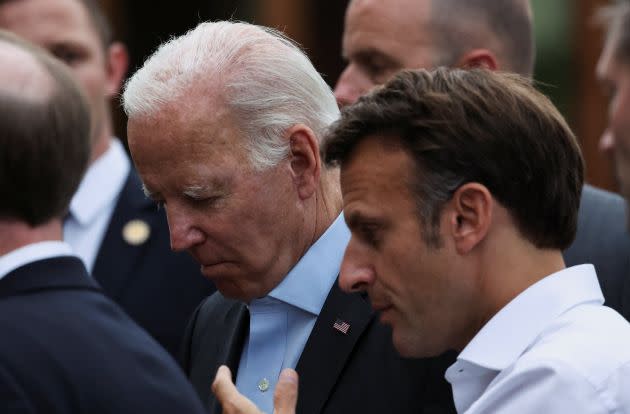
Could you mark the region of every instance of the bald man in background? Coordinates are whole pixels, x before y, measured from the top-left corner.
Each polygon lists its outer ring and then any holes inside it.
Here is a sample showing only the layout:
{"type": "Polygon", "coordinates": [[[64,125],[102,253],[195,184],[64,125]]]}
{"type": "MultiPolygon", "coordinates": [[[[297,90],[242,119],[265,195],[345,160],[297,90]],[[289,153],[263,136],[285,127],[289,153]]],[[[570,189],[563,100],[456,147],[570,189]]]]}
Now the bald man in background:
{"type": "Polygon", "coordinates": [[[131,320],[88,275],[83,262],[62,239],[62,222],[72,196],[80,182],[91,154],[89,107],[68,69],[44,51],[0,29],[0,225],[0,347],[0,406],[3,414],[162,413],[203,413],[203,408],[178,366],[161,347],[131,320]]]}

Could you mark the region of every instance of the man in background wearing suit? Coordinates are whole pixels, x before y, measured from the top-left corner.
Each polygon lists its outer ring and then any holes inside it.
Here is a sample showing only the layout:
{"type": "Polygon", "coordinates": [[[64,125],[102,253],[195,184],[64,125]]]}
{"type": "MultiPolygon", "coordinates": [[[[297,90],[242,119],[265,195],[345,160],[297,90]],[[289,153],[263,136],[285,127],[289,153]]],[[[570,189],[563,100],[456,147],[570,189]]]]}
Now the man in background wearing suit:
{"type": "MultiPolygon", "coordinates": [[[[534,45],[531,8],[528,0],[351,0],[346,13],[342,50],[348,63],[335,88],[335,94],[340,105],[350,104],[375,86],[384,83],[397,71],[404,68],[433,68],[438,66],[459,67],[481,67],[515,72],[527,76],[532,76],[534,61],[534,45]]],[[[586,185],[583,190],[578,219],[578,230],[574,243],[563,252],[567,266],[585,263],[594,263],[608,305],[620,311],[625,300],[621,294],[630,264],[630,239],[624,230],[626,220],[623,199],[617,195],[586,185]]],[[[623,315],[630,318],[627,312],[623,315]]]]}
{"type": "Polygon", "coordinates": [[[389,330],[378,323],[365,297],[341,292],[336,282],[344,249],[350,236],[342,216],[338,169],[323,169],[319,151],[320,137],[339,113],[333,93],[297,46],[276,31],[242,23],[203,23],[185,35],[164,43],[128,81],[122,98],[129,118],[128,129],[130,151],[149,195],[166,209],[173,248],[189,251],[202,264],[202,273],[214,282],[219,291],[200,305],[189,325],[181,361],[200,396],[215,414],[222,409],[209,390],[218,366],[227,364],[235,374],[237,388],[269,413],[273,411],[273,394],[282,368],[295,368],[301,375],[300,413],[334,413],[343,412],[384,413],[453,412],[452,401],[440,360],[403,360],[393,350],[389,330]]]}
{"type": "Polygon", "coordinates": [[[0,235],[0,356],[0,408],[5,414],[32,413],[202,413],[204,409],[174,360],[113,302],[88,275],[83,263],[61,239],[63,217],[88,163],[90,155],[90,116],[87,103],[68,69],[46,52],[0,30],[0,235]]]}
{"type": "Polygon", "coordinates": [[[168,227],[164,213],[142,194],[141,183],[129,160],[121,143],[112,136],[112,124],[108,101],[117,94],[127,67],[127,55],[125,47],[121,43],[113,42],[110,27],[96,0],[1,0],[0,5],[0,28],[10,31],[46,49],[69,67],[88,98],[93,123],[91,132],[92,150],[90,165],[70,205],[69,214],[64,223],[64,238],[84,262],[89,272],[113,300],[172,354],[177,354],[187,320],[199,302],[214,290],[212,284],[200,275],[199,266],[186,254],[169,252],[168,227]]]}
{"type": "MultiPolygon", "coordinates": [[[[630,197],[630,56],[630,1],[617,1],[602,9],[599,16],[607,29],[605,44],[596,69],[596,74],[609,98],[609,116],[608,127],[600,141],[600,149],[607,154],[614,163],[616,175],[622,196],[628,201],[630,197]]],[[[618,309],[626,318],[630,318],[630,278],[626,278],[623,289],[619,289],[619,299],[621,303],[618,309]]]]}

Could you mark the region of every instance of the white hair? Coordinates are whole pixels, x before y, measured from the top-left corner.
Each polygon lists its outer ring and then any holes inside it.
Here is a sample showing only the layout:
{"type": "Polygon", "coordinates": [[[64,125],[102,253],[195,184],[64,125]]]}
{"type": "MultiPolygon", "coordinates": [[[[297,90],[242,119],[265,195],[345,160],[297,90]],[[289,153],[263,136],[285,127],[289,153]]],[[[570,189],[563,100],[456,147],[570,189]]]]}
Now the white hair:
{"type": "Polygon", "coordinates": [[[161,45],[136,73],[126,83],[123,95],[123,107],[129,117],[155,115],[166,104],[182,97],[193,88],[198,88],[200,81],[217,86],[217,91],[226,102],[241,130],[245,133],[253,167],[260,170],[277,165],[289,153],[289,143],[283,136],[287,129],[300,123],[310,127],[320,141],[325,130],[340,114],[332,91],[313,66],[300,47],[278,31],[246,23],[221,21],[201,23],[194,29],[161,45]]]}

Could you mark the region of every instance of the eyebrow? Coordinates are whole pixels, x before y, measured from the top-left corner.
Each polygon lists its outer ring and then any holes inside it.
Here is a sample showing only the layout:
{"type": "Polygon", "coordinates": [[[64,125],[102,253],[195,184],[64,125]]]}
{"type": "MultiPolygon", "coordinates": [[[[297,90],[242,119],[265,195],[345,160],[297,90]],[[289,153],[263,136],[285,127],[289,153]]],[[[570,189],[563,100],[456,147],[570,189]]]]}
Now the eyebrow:
{"type": "Polygon", "coordinates": [[[366,223],[372,223],[377,224],[379,219],[370,217],[359,211],[354,210],[345,216],[345,220],[348,227],[352,229],[366,223]]]}
{"type": "Polygon", "coordinates": [[[213,191],[213,186],[209,185],[192,185],[184,187],[182,193],[186,196],[194,199],[198,199],[202,198],[210,192],[213,191]]]}
{"type": "Polygon", "coordinates": [[[358,59],[362,59],[377,58],[382,59],[388,63],[395,64],[399,64],[399,62],[389,55],[382,51],[378,49],[372,47],[362,48],[357,50],[351,54],[349,54],[342,50],[342,58],[346,60],[351,58],[358,59]]]}

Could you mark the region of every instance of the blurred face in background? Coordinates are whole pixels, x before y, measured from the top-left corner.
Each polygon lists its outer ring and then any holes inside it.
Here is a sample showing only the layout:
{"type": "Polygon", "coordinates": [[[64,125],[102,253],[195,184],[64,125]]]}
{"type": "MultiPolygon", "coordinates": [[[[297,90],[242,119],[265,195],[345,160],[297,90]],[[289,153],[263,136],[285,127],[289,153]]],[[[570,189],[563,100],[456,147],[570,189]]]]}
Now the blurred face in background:
{"type": "Polygon", "coordinates": [[[93,147],[93,161],[106,150],[111,134],[109,99],[119,92],[121,82],[127,68],[127,56],[124,47],[118,43],[106,48],[85,6],[78,0],[13,0],[0,4],[0,28],[10,31],[49,51],[53,55],[68,65],[87,97],[90,107],[92,126],[91,136],[93,147]]]}
{"type": "Polygon", "coordinates": [[[602,84],[609,97],[608,119],[608,126],[600,142],[600,149],[614,160],[616,176],[619,183],[621,193],[626,200],[630,200],[630,64],[620,61],[616,56],[616,40],[613,35],[606,44],[597,66],[597,77],[602,84]]]}
{"type": "Polygon", "coordinates": [[[430,0],[393,0],[389,1],[377,0],[352,0],[346,12],[342,45],[342,54],[347,63],[335,87],[335,95],[340,106],[350,105],[374,87],[384,83],[397,71],[406,68],[428,68],[434,66],[430,33],[425,22],[429,14],[430,0]]]}

